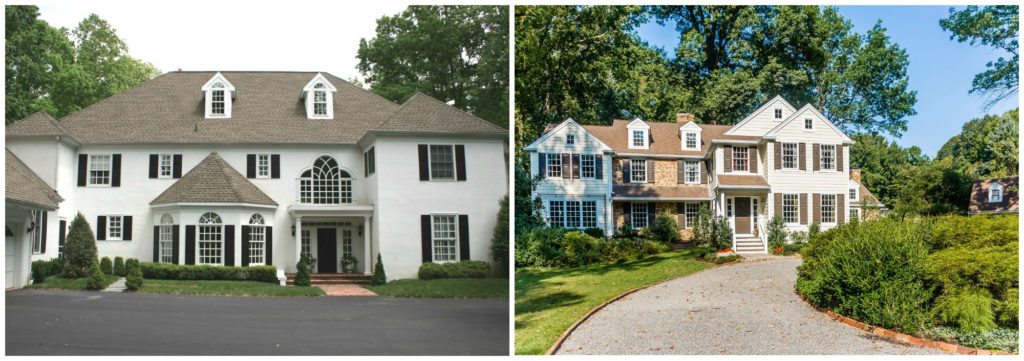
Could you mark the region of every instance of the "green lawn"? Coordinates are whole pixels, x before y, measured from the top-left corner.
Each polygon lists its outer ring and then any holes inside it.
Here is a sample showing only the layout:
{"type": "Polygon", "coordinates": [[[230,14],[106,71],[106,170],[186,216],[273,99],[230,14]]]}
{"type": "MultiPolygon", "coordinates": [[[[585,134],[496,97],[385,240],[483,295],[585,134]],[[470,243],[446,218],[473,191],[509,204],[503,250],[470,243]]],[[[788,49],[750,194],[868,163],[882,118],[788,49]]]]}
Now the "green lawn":
{"type": "MultiPolygon", "coordinates": [[[[46,278],[43,283],[38,283],[27,286],[26,288],[33,289],[51,289],[74,290],[86,290],[86,286],[88,278],[84,277],[71,279],[60,276],[51,276],[46,278]]],[[[104,288],[117,281],[119,277],[111,275],[104,275],[105,281],[104,288]]]]}
{"type": "Polygon", "coordinates": [[[270,283],[253,281],[222,281],[200,280],[169,280],[145,279],[143,285],[139,292],[157,294],[194,295],[239,296],[276,297],[313,296],[323,296],[324,292],[320,288],[312,287],[282,286],[270,283]]]}
{"type": "Polygon", "coordinates": [[[696,261],[691,250],[679,250],[660,254],[634,261],[611,265],[596,265],[570,269],[544,269],[528,268],[516,270],[515,339],[515,354],[542,354],[575,322],[596,306],[627,291],[643,286],[693,273],[714,266],[709,263],[696,261]]]}
{"type": "Polygon", "coordinates": [[[400,297],[433,298],[475,298],[508,299],[509,295],[509,278],[484,278],[482,279],[446,279],[424,280],[413,279],[392,281],[385,285],[366,287],[381,295],[400,297]]]}

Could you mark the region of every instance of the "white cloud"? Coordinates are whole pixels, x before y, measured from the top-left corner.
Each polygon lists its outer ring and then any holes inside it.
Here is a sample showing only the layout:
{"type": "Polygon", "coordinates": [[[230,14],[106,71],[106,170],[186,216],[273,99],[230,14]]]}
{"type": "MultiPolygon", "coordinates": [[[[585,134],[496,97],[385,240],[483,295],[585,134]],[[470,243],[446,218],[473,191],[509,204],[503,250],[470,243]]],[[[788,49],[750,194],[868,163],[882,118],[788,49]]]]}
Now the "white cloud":
{"type": "Polygon", "coordinates": [[[408,3],[395,1],[353,2],[331,1],[250,2],[236,1],[99,1],[39,1],[41,18],[56,27],[72,28],[92,12],[110,23],[128,46],[132,56],[152,63],[163,72],[182,70],[326,71],[342,78],[361,77],[356,69],[358,45],[361,38],[370,38],[375,34],[376,20],[383,16],[396,14],[405,9],[408,3]]]}

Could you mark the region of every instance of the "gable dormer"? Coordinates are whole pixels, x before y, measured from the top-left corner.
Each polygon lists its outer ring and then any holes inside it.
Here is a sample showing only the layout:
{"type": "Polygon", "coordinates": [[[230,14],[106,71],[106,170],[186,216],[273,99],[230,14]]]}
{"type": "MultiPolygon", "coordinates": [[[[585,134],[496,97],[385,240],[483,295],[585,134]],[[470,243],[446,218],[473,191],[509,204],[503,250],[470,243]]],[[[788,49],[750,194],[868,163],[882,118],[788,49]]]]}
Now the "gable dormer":
{"type": "Polygon", "coordinates": [[[680,127],[681,150],[688,151],[701,151],[701,138],[702,128],[692,121],[690,121],[680,127]]]}
{"type": "Polygon", "coordinates": [[[305,102],[307,119],[333,119],[333,94],[337,89],[321,74],[319,73],[303,87],[302,98],[305,102]]]}
{"type": "Polygon", "coordinates": [[[649,149],[650,143],[650,126],[644,122],[639,118],[637,118],[627,125],[627,142],[629,149],[649,149]]]}
{"type": "Polygon", "coordinates": [[[205,118],[210,119],[227,119],[231,117],[232,105],[235,93],[235,88],[219,71],[209,80],[203,85],[201,89],[204,93],[205,105],[205,118]]]}

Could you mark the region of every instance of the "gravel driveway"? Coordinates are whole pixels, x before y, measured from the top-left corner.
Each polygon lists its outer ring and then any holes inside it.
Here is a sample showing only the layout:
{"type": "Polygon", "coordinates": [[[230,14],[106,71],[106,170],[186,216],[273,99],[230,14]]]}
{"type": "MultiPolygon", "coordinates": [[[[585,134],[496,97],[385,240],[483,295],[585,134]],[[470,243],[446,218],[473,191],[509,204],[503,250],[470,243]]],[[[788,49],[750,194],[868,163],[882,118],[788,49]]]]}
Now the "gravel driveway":
{"type": "Polygon", "coordinates": [[[671,281],[634,293],[607,306],[578,327],[564,342],[558,353],[563,354],[898,354],[945,354],[941,351],[891,342],[833,320],[812,308],[795,294],[796,267],[802,262],[796,258],[779,258],[771,260],[748,262],[712,269],[671,281]]]}

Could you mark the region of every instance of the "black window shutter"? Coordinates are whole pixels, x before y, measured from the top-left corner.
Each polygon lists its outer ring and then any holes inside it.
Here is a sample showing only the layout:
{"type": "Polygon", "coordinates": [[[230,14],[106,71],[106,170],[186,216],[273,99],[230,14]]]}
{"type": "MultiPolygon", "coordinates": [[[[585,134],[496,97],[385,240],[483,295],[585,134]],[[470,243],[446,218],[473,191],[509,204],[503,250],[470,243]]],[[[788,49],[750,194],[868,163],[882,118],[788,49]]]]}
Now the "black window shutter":
{"type": "Polygon", "coordinates": [[[83,187],[87,185],[87,178],[88,154],[79,154],[78,169],[78,186],[83,187]]]}
{"type": "Polygon", "coordinates": [[[234,225],[224,225],[224,240],[223,242],[224,258],[223,258],[225,266],[235,266],[234,253],[235,242],[234,231],[234,225]]]}
{"type": "Polygon", "coordinates": [[[468,221],[468,215],[458,215],[459,228],[458,232],[459,246],[460,260],[470,260],[470,235],[468,221]]]}
{"type": "Polygon", "coordinates": [[[432,261],[431,226],[431,222],[430,215],[421,215],[421,232],[422,254],[422,262],[427,263],[432,261]]]}
{"type": "Polygon", "coordinates": [[[656,216],[656,204],[653,202],[649,203],[648,204],[648,228],[651,228],[654,224],[656,216]]]}
{"type": "Polygon", "coordinates": [[[365,152],[364,155],[364,177],[368,177],[369,175],[369,152],[365,152]]]}
{"type": "Polygon", "coordinates": [[[595,173],[596,179],[600,180],[603,179],[603,156],[599,154],[595,156],[595,173]]]}
{"type": "Polygon", "coordinates": [[[271,178],[276,179],[280,178],[280,154],[271,154],[271,178]]]}
{"type": "Polygon", "coordinates": [[[62,252],[64,243],[66,238],[67,228],[66,220],[59,220],[58,239],[58,258],[62,257],[62,252]]]}
{"type": "Polygon", "coordinates": [[[571,179],[571,171],[572,159],[570,153],[561,153],[561,171],[563,179],[571,179]]]}
{"type": "Polygon", "coordinates": [[[160,241],[159,243],[160,226],[153,226],[153,263],[160,263],[160,241]]]}
{"type": "Polygon", "coordinates": [[[251,179],[256,177],[256,154],[247,154],[247,158],[246,177],[251,179]]]}
{"type": "Polygon", "coordinates": [[[149,154],[149,178],[151,179],[158,178],[158,173],[159,155],[155,154],[149,154]]]}
{"type": "Polygon", "coordinates": [[[268,225],[265,229],[265,265],[273,265],[273,227],[268,225]]]}
{"type": "Polygon", "coordinates": [[[106,216],[98,216],[97,219],[96,229],[97,235],[96,240],[106,240],[106,216]]]}
{"type": "Polygon", "coordinates": [[[622,168],[623,182],[625,183],[629,183],[631,182],[630,178],[631,170],[631,160],[627,159],[623,159],[621,163],[622,163],[622,168]]]}
{"type": "Polygon", "coordinates": [[[631,213],[632,203],[625,203],[623,206],[624,223],[628,223],[632,225],[631,213]]]}
{"type": "Polygon", "coordinates": [[[419,144],[418,147],[419,171],[419,176],[421,181],[429,181],[429,167],[428,150],[428,146],[424,144],[419,144]]]}
{"type": "Polygon", "coordinates": [[[180,234],[179,230],[179,226],[175,225],[172,228],[172,238],[173,242],[172,245],[172,253],[173,251],[172,260],[172,264],[179,264],[179,238],[180,234]]]}
{"type": "Polygon", "coordinates": [[[249,258],[250,244],[251,226],[243,225],[241,227],[241,266],[249,266],[249,258]]]}
{"type": "Polygon", "coordinates": [[[132,240],[132,216],[123,216],[122,219],[122,240],[126,240],[128,241],[132,240]]]}
{"type": "Polygon", "coordinates": [[[113,154],[112,159],[112,166],[111,187],[120,187],[121,181],[121,154],[113,154]]]}
{"type": "Polygon", "coordinates": [[[174,154],[173,157],[172,176],[175,180],[181,178],[182,174],[182,154],[174,154]]]}
{"type": "Polygon", "coordinates": [[[186,225],[185,246],[185,265],[191,265],[195,264],[195,251],[196,243],[195,245],[196,225],[186,225]]]}
{"type": "Polygon", "coordinates": [[[42,238],[40,252],[45,254],[46,250],[47,233],[48,227],[48,212],[43,211],[42,215],[41,234],[42,238]]]}
{"type": "Polygon", "coordinates": [[[546,154],[544,153],[538,153],[538,176],[543,177],[547,176],[546,175],[546,154]]]}
{"type": "Polygon", "coordinates": [[[455,145],[456,178],[457,181],[466,181],[466,176],[465,153],[464,145],[455,145]]]}

